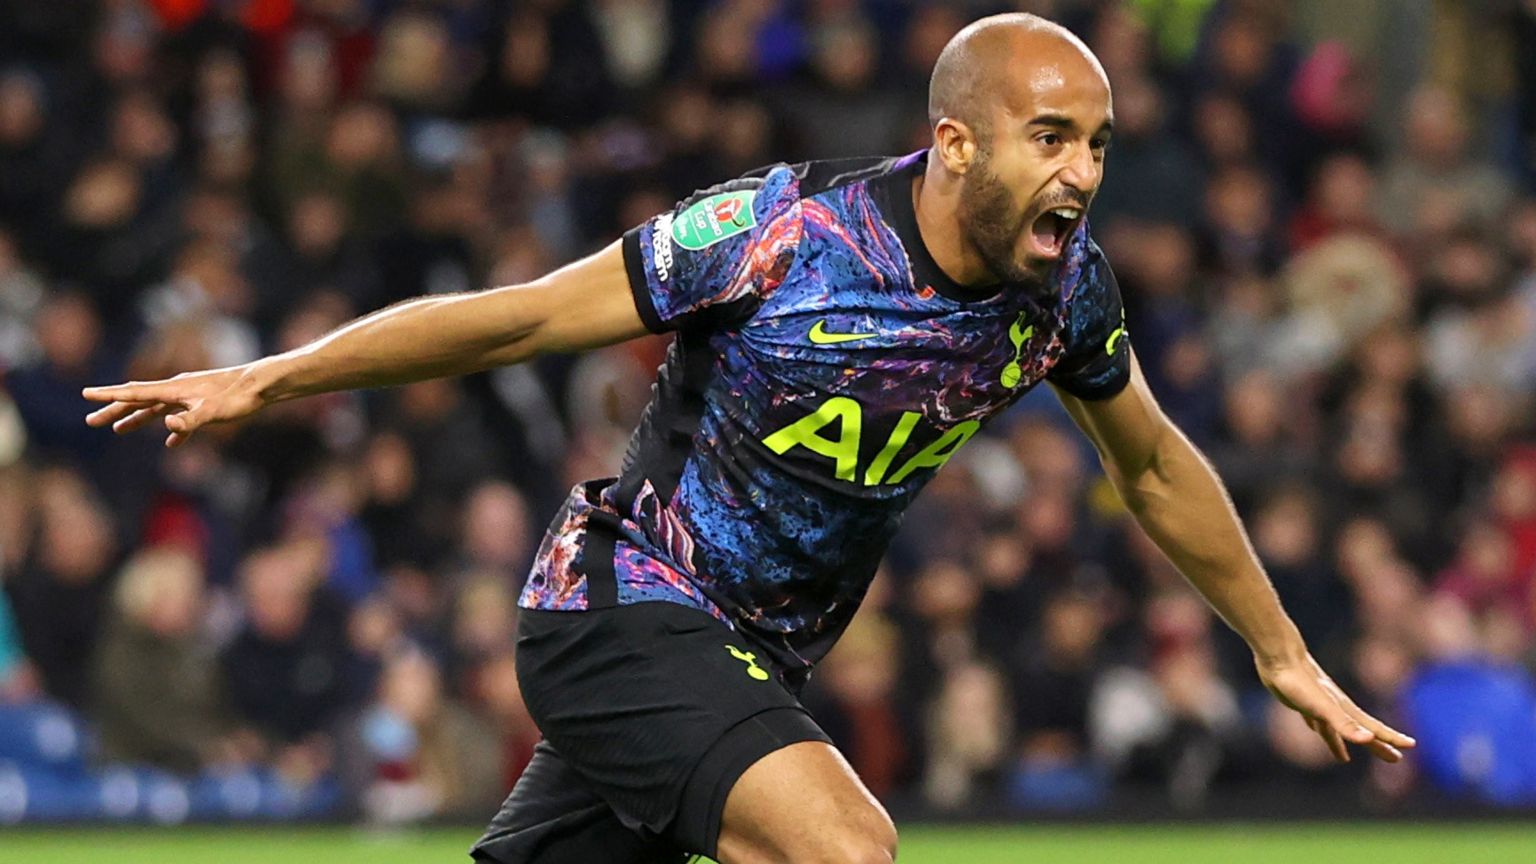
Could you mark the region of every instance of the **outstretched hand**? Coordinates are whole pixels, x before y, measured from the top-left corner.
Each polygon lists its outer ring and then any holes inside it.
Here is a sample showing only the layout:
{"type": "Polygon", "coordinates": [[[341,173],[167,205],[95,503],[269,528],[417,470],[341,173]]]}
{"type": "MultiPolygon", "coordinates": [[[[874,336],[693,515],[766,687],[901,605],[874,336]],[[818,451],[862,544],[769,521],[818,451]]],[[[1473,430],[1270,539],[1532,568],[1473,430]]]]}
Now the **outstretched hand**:
{"type": "Polygon", "coordinates": [[[169,433],[165,442],[167,447],[177,446],[190,438],[195,431],[209,424],[236,420],[254,413],[266,404],[250,373],[251,364],[228,368],[181,374],[169,379],[85,388],[81,393],[87,400],[110,403],[86,416],[87,424],[94,427],[110,426],[118,435],[131,432],[158,418],[162,418],[169,433]]]}
{"type": "Polygon", "coordinates": [[[1386,762],[1397,762],[1403,758],[1402,750],[1416,746],[1415,739],[1393,729],[1362,710],[1345,694],[1308,653],[1299,663],[1267,666],[1262,662],[1257,665],[1262,682],[1280,702],[1303,716],[1308,726],[1322,738],[1338,761],[1349,762],[1348,744],[1367,747],[1373,755],[1386,762]]]}

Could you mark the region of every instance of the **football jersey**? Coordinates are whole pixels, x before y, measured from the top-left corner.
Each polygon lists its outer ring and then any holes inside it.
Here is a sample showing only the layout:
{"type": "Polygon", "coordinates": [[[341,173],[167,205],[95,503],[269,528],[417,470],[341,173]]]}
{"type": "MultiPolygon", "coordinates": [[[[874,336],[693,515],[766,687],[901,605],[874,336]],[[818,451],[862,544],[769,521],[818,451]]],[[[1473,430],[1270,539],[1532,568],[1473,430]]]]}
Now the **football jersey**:
{"type": "Polygon", "coordinates": [[[1079,398],[1100,400],[1122,390],[1131,371],[1118,286],[1085,221],[1073,234],[1046,290],[1007,283],[976,291],[956,284],[937,267],[918,234],[913,181],[925,169],[926,150],[905,157],[775,165],[700,193],[624,234],[622,250],[637,308],[649,330],[676,333],[618,477],[577,485],[551,525],[519,602],[530,609],[569,610],[651,601],[683,603],[703,610],[750,637],[789,669],[807,668],[824,655],[853,616],[908,505],[928,481],[988,421],[1046,379],[1079,398]]]}

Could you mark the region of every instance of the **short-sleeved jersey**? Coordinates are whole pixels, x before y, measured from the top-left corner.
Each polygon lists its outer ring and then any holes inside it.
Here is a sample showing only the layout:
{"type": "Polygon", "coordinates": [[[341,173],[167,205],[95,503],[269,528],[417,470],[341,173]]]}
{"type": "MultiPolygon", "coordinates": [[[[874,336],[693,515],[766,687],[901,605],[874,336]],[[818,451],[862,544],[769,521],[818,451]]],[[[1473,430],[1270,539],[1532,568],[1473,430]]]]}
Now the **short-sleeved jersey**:
{"type": "Polygon", "coordinates": [[[941,466],[988,421],[1044,379],[1085,400],[1119,393],[1130,376],[1120,297],[1111,269],[1083,223],[1071,238],[1047,293],[1007,284],[979,293],[955,284],[936,265],[919,236],[912,192],[927,153],[898,158],[777,165],[705,191],[626,233],[621,244],[637,307],[650,330],[677,332],[619,476],[579,485],[553,521],[520,601],[524,607],[557,610],[661,600],[700,607],[754,640],[789,668],[806,668],[824,655],[852,617],[907,506],[941,466]]]}

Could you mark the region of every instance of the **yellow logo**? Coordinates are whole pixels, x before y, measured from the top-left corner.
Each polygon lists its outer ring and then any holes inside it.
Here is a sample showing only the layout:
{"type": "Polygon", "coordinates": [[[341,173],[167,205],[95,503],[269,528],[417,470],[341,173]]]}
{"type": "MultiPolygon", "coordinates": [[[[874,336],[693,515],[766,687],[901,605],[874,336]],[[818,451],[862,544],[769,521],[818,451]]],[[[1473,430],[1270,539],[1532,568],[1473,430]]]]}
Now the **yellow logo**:
{"type": "Polygon", "coordinates": [[[1022,367],[1020,361],[1025,343],[1033,336],[1033,325],[1019,328],[1028,313],[1021,313],[1018,319],[1009,328],[1009,338],[1015,349],[1015,358],[1005,366],[1002,372],[1001,379],[1002,385],[1011,389],[1017,387],[1022,378],[1022,367]]]}
{"type": "Polygon", "coordinates": [[[733,657],[746,663],[748,676],[759,681],[769,680],[770,676],[768,671],[757,665],[755,653],[745,652],[733,645],[726,645],[725,647],[733,657]]]}
{"type": "Polygon", "coordinates": [[[1112,333],[1106,343],[1106,354],[1114,355],[1118,342],[1126,335],[1126,329],[1123,323],[1112,333]]]}
{"type": "Polygon", "coordinates": [[[825,330],[826,318],[816,321],[809,332],[810,341],[815,344],[837,344],[871,338],[879,334],[876,333],[830,333],[825,330]]]}

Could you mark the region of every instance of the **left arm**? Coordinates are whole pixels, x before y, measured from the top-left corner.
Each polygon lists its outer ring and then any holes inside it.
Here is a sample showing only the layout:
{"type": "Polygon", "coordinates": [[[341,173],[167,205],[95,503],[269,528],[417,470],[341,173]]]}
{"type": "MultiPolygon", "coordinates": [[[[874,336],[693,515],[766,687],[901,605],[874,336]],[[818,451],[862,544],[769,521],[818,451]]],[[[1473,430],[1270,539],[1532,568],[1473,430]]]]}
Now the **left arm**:
{"type": "Polygon", "coordinates": [[[1400,749],[1414,746],[1414,740],[1376,720],[1352,702],[1312,658],[1296,626],[1286,614],[1245,533],[1222,484],[1209,463],[1161,411],[1132,356],[1130,381],[1119,393],[1100,400],[1079,399],[1058,387],[1056,391],[1071,417],[1096,446],[1107,475],[1142,528],[1191,583],[1252,648],[1260,679],[1284,704],[1302,714],[1340,761],[1348,761],[1346,742],[1369,747],[1374,755],[1389,762],[1401,759],[1400,749]]]}

